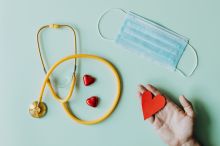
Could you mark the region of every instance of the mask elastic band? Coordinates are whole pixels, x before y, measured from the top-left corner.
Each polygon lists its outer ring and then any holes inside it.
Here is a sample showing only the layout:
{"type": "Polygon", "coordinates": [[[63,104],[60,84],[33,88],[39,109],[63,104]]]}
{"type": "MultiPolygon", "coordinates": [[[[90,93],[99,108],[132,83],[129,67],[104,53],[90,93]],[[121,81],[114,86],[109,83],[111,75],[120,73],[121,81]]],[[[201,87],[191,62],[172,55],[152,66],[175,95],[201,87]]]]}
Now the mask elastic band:
{"type": "Polygon", "coordinates": [[[98,21],[98,31],[101,37],[106,40],[115,40],[112,38],[110,38],[106,36],[102,33],[100,28],[100,24],[104,16],[106,15],[111,11],[115,10],[120,11],[126,14],[128,13],[124,10],[120,8],[112,8],[108,10],[103,13],[100,17],[98,21]]]}
{"type": "Polygon", "coordinates": [[[188,44],[192,49],[195,55],[196,61],[195,65],[192,71],[188,74],[185,73],[185,72],[178,68],[177,69],[178,72],[185,77],[190,77],[195,71],[198,66],[198,55],[194,47],[190,44],[188,44]]]}

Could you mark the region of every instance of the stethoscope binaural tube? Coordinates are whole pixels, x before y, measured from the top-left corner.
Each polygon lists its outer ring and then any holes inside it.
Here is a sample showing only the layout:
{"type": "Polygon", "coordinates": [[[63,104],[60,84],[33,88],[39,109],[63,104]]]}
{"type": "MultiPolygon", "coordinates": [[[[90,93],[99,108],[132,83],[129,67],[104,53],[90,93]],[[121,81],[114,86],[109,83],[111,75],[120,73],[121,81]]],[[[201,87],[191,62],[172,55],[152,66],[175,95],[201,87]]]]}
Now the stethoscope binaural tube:
{"type": "MultiPolygon", "coordinates": [[[[74,49],[73,47],[74,52],[72,53],[77,54],[77,43],[76,32],[75,28],[72,27],[72,26],[64,24],[48,24],[50,25],[45,25],[40,28],[37,32],[37,37],[36,35],[37,41],[37,47],[41,62],[43,69],[45,73],[46,74],[47,74],[47,70],[48,70],[46,67],[45,63],[44,59],[45,60],[42,54],[41,50],[41,46],[40,35],[42,32],[44,30],[48,28],[55,29],[66,28],[70,30],[71,32],[72,30],[73,36],[73,41],[74,49]]],[[[74,68],[72,78],[72,83],[75,75],[76,69],[76,59],[74,59],[74,68]]],[[[58,83],[57,87],[60,88],[62,88],[66,86],[64,85],[59,85],[58,83]]],[[[52,78],[52,77],[53,76],[49,77],[52,78]]]]}

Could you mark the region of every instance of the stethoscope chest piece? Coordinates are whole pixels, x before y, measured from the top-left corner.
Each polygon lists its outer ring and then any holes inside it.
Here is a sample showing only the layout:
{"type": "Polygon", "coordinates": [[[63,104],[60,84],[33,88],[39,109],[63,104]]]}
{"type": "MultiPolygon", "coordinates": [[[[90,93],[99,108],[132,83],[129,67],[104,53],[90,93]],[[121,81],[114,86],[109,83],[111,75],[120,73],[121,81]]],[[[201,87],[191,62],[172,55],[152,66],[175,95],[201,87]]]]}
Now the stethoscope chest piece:
{"type": "Polygon", "coordinates": [[[32,117],[36,118],[40,118],[46,115],[47,109],[47,107],[45,103],[44,102],[40,102],[40,104],[38,101],[34,101],[29,107],[29,112],[32,117]]]}

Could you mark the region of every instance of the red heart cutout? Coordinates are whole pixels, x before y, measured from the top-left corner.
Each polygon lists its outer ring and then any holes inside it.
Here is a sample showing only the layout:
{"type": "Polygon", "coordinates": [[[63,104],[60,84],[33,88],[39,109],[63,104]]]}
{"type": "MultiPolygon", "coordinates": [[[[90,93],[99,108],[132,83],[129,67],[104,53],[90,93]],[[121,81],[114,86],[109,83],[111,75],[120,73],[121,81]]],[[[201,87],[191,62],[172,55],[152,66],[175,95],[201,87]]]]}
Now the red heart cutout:
{"type": "Polygon", "coordinates": [[[95,78],[89,75],[84,75],[83,77],[84,85],[87,86],[88,86],[95,82],[95,78]]]}
{"type": "Polygon", "coordinates": [[[92,107],[97,107],[99,100],[100,99],[96,96],[91,96],[93,97],[88,98],[86,101],[87,104],[92,107]]]}
{"type": "Polygon", "coordinates": [[[142,108],[144,119],[145,120],[155,114],[159,111],[165,106],[166,102],[166,101],[165,97],[159,94],[158,95],[153,97],[152,93],[149,91],[145,91],[142,96],[142,108]]]}

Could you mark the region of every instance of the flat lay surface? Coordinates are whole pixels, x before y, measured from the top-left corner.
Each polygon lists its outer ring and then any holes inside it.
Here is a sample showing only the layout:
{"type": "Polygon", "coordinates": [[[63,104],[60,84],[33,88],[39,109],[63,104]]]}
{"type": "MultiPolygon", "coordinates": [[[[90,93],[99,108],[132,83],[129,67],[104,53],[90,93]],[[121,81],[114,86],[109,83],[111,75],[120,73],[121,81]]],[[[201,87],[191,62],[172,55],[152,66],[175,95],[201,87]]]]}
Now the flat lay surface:
{"type": "MultiPolygon", "coordinates": [[[[220,51],[219,46],[220,22],[219,15],[220,11],[219,7],[220,2],[216,0],[175,1],[151,0],[113,0],[109,1],[97,0],[72,0],[54,1],[50,0],[40,1],[24,0],[16,1],[8,0],[0,0],[0,64],[1,68],[0,77],[0,146],[54,146],[67,145],[90,146],[117,146],[121,145],[132,146],[136,145],[141,146],[151,145],[161,146],[165,145],[148,122],[143,120],[141,103],[136,91],[139,84],[151,83],[178,104],[178,96],[184,95],[192,102],[196,112],[196,120],[195,135],[202,144],[209,146],[220,146],[220,136],[219,97],[218,93],[220,78],[219,57],[220,51]],[[38,119],[32,118],[28,112],[29,105],[38,98],[41,86],[45,76],[37,50],[36,35],[37,31],[41,26],[52,23],[67,24],[77,29],[78,53],[98,55],[110,61],[117,69],[121,77],[123,90],[118,106],[111,116],[103,122],[96,125],[82,125],[75,122],[66,115],[62,107],[52,96],[47,88],[44,95],[43,100],[47,105],[48,111],[44,118],[38,119]],[[98,20],[104,12],[112,8],[120,8],[126,11],[131,11],[143,17],[151,19],[188,38],[198,53],[199,65],[192,77],[185,78],[176,71],[171,71],[151,62],[137,54],[127,50],[118,45],[114,41],[101,38],[98,29],[98,20]]],[[[103,64],[94,60],[84,59],[78,59],[77,78],[77,85],[70,102],[70,106],[74,113],[81,118],[87,120],[99,118],[110,108],[116,93],[116,84],[113,73],[103,64]],[[88,74],[95,78],[95,82],[87,87],[83,81],[83,76],[88,74]],[[95,103],[95,108],[88,105],[86,100],[93,96],[98,97],[98,103],[95,103]]],[[[55,30],[49,29],[43,32],[41,36],[43,53],[49,69],[55,62],[65,56],[73,54],[73,34],[67,29],[55,30]]],[[[108,38],[114,38],[117,34],[125,14],[119,11],[112,11],[101,20],[100,29],[108,38]]],[[[67,88],[58,88],[59,93],[63,96],[67,94],[72,76],[73,66],[73,61],[69,61],[57,69],[53,74],[54,83],[61,84],[67,88]]],[[[177,67],[189,73],[196,61],[191,50],[187,47],[177,67]]]]}

